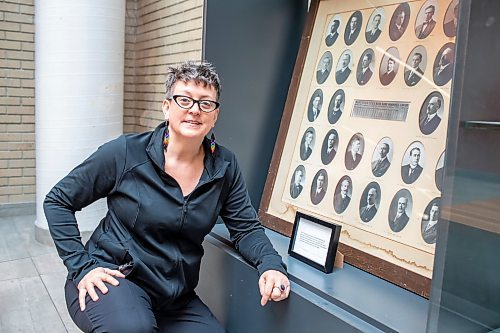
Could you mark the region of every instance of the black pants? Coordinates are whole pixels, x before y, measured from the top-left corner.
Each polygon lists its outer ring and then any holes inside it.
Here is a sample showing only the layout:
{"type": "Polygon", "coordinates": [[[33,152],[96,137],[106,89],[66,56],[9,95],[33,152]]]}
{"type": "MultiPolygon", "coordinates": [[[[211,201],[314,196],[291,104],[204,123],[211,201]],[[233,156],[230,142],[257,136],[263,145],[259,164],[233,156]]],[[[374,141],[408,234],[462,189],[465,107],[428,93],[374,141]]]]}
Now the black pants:
{"type": "Polygon", "coordinates": [[[189,301],[187,305],[177,310],[156,312],[152,308],[152,303],[148,295],[137,285],[126,279],[119,279],[120,284],[116,287],[106,283],[109,291],[104,295],[96,288],[99,299],[96,303],[87,295],[86,300],[86,309],[82,312],[79,307],[77,287],[73,281],[67,281],[65,287],[66,304],[71,317],[75,323],[82,331],[95,333],[99,332],[142,333],[154,332],[165,333],[225,333],[224,329],[204,303],[196,295],[189,301]]]}

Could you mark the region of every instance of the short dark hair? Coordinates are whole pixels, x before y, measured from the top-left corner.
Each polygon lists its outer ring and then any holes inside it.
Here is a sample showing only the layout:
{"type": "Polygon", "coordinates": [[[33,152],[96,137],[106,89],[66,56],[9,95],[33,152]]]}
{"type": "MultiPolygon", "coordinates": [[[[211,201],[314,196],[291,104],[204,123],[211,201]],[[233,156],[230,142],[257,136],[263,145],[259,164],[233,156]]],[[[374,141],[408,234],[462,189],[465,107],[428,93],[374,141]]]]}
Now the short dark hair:
{"type": "Polygon", "coordinates": [[[418,58],[420,58],[421,61],[423,57],[421,53],[417,52],[413,55],[420,57],[418,58]]]}
{"type": "Polygon", "coordinates": [[[414,150],[418,150],[419,153],[421,153],[421,152],[420,148],[416,147],[415,147],[411,149],[410,152],[410,157],[412,155],[414,150]]]}
{"type": "Polygon", "coordinates": [[[192,61],[186,61],[177,66],[171,66],[167,67],[166,80],[165,84],[166,88],[166,95],[167,99],[172,97],[175,84],[178,81],[186,82],[193,81],[198,84],[202,84],[204,86],[210,86],[215,88],[217,100],[219,100],[221,89],[221,85],[219,77],[213,65],[207,62],[196,63],[192,61]]]}
{"type": "Polygon", "coordinates": [[[366,56],[370,62],[371,62],[373,55],[371,53],[367,53],[363,56],[366,56]]]}
{"type": "Polygon", "coordinates": [[[430,8],[431,9],[432,9],[434,15],[435,11],[435,6],[434,5],[430,5],[426,7],[426,10],[430,8]]]}

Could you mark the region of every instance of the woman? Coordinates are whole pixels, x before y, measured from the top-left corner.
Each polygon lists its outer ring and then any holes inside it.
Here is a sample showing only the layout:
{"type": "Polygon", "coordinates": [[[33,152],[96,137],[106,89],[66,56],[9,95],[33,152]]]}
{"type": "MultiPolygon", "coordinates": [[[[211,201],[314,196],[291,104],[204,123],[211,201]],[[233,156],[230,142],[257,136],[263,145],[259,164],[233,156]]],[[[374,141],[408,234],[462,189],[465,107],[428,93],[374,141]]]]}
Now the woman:
{"type": "Polygon", "coordinates": [[[59,254],[68,269],[68,277],[65,287],[67,305],[72,319],[84,332],[224,332],[223,328],[195,293],[203,250],[201,243],[220,215],[228,227],[233,243],[243,256],[258,268],[262,306],[269,300],[279,301],[288,297],[290,286],[282,259],[273,248],[260,225],[255,211],[251,205],[240,169],[233,153],[205,137],[214,128],[219,112],[220,81],[214,68],[208,63],[196,64],[188,61],[177,68],[171,67],[167,71],[166,94],[162,107],[166,120],[152,132],[124,135],[102,146],[84,162],[73,170],[50,191],[45,200],[44,207],[50,230],[59,254]],[[81,241],[74,213],[101,197],[107,197],[108,211],[84,247],[81,241]]]}

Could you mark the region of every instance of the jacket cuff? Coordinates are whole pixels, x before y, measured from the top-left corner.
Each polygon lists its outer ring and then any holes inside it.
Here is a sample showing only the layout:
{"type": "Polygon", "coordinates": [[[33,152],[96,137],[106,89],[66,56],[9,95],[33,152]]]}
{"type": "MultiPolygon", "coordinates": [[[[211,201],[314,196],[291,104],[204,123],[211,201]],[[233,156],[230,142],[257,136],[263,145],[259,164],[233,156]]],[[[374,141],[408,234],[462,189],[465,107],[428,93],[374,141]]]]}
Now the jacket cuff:
{"type": "Polygon", "coordinates": [[[259,276],[263,274],[266,271],[271,270],[275,270],[280,272],[287,276],[288,276],[287,272],[287,268],[286,266],[282,261],[281,257],[278,255],[268,255],[263,258],[263,259],[260,264],[257,265],[257,268],[259,276]]]}

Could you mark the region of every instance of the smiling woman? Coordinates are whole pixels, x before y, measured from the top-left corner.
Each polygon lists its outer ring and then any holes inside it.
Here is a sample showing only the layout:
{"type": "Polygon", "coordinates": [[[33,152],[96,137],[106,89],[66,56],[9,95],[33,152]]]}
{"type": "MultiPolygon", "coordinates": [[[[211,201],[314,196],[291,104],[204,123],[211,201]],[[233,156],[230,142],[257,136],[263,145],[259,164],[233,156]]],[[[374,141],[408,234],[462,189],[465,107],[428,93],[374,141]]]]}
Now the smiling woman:
{"type": "Polygon", "coordinates": [[[202,242],[220,215],[230,232],[232,241],[241,254],[258,269],[262,306],[269,301],[280,301],[288,297],[290,288],[285,266],[267,238],[250,201],[243,178],[234,154],[205,136],[215,127],[219,111],[220,82],[212,64],[188,62],[167,70],[166,97],[161,106],[166,119],[152,132],[122,136],[104,145],[57,184],[46,197],[44,207],[50,230],[59,254],[68,269],[68,279],[65,287],[66,299],[71,317],[83,331],[154,332],[224,332],[224,328],[195,293],[203,251],[202,242]],[[74,213],[101,197],[107,197],[108,212],[84,247],[81,242],[74,213]]]}

